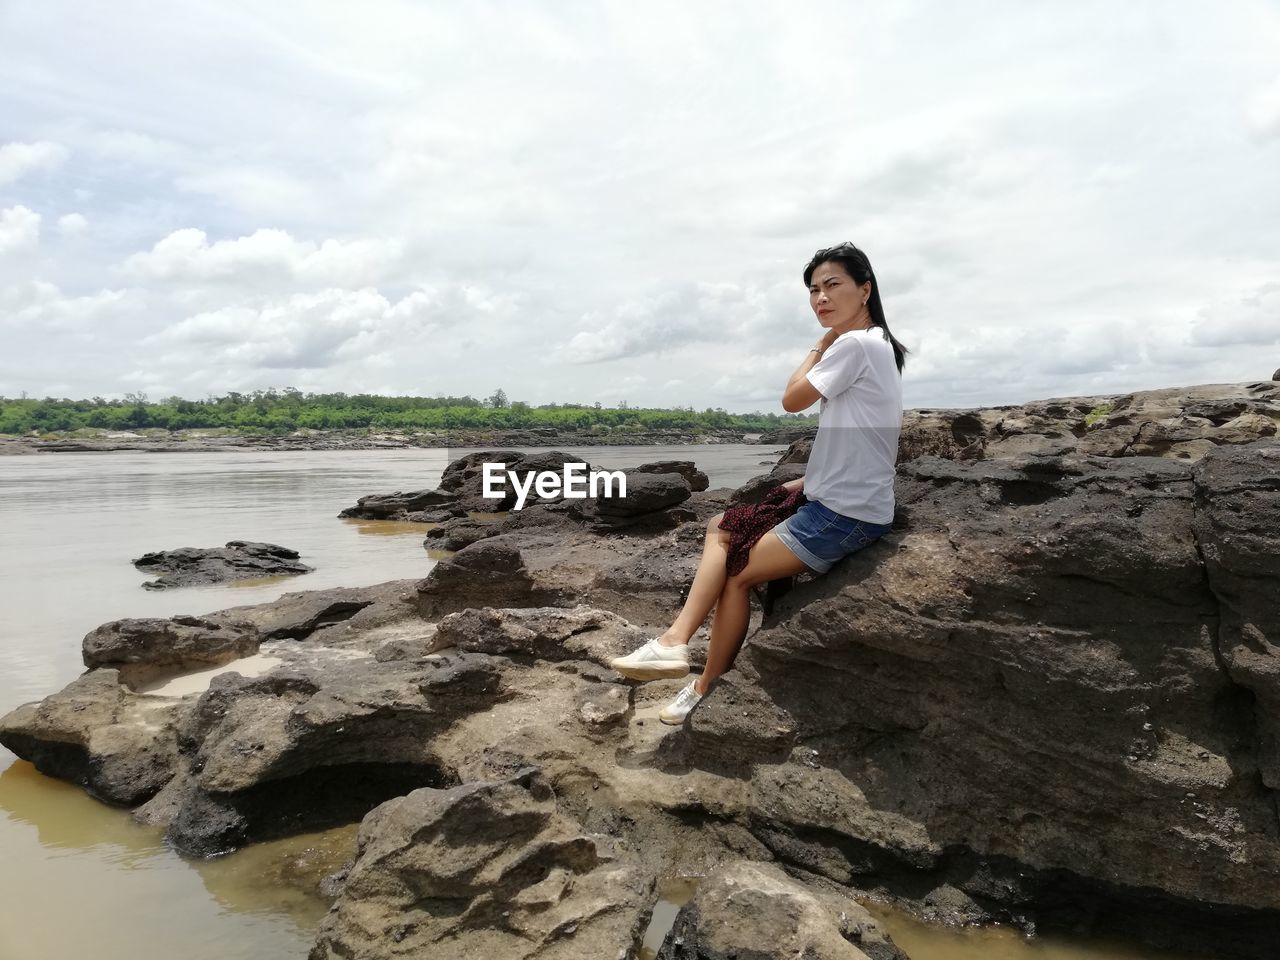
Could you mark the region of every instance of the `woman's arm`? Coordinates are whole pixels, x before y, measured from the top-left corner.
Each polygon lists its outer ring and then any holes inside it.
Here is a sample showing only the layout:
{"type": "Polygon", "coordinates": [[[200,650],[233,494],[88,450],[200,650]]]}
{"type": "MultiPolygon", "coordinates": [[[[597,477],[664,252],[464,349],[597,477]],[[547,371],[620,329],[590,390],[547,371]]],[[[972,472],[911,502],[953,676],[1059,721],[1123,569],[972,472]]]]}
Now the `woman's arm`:
{"type": "Polygon", "coordinates": [[[808,372],[817,364],[823,353],[835,339],[835,330],[828,330],[815,346],[807,353],[805,358],[793,373],[784,391],[782,402],[783,409],[788,412],[797,413],[806,409],[823,397],[807,379],[808,372]]]}
{"type": "Polygon", "coordinates": [[[804,480],[803,476],[795,480],[790,481],[781,485],[785,489],[791,492],[798,490],[803,490],[804,480]]]}

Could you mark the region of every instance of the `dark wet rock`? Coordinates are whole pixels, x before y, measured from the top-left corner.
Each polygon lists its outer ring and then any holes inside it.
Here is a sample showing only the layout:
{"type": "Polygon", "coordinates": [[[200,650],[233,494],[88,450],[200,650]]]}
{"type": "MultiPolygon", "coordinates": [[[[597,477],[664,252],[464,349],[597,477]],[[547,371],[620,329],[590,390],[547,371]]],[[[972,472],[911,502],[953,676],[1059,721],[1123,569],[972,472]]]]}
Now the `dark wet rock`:
{"type": "Polygon", "coordinates": [[[234,540],[219,548],[186,548],[148,553],[131,562],[141,571],[161,575],[155,580],[142,583],[146,589],[160,589],[216,583],[281,575],[293,575],[311,572],[313,568],[298,561],[299,554],[291,549],[274,544],[234,540]]]}
{"type": "Polygon", "coordinates": [[[491,538],[478,542],[439,562],[417,586],[417,602],[420,615],[433,619],[468,607],[491,606],[532,606],[555,605],[564,599],[559,592],[546,590],[535,584],[522,558],[520,549],[507,538],[491,538]]]}
{"type": "Polygon", "coordinates": [[[429,530],[424,540],[424,548],[457,552],[488,537],[500,535],[504,529],[501,524],[491,519],[482,519],[465,516],[447,520],[429,530]]]}
{"type": "Polygon", "coordinates": [[[263,638],[253,624],[229,619],[218,621],[201,617],[181,615],[166,619],[158,618],[124,619],[103,624],[86,635],[82,643],[83,662],[88,668],[104,667],[145,666],[176,671],[216,666],[256,653],[263,638]]]}
{"type": "Polygon", "coordinates": [[[469,782],[449,789],[420,789],[379,806],[366,817],[360,828],[355,862],[348,872],[335,906],[322,922],[310,960],[374,960],[445,953],[451,956],[561,960],[631,957],[653,905],[655,878],[618,840],[603,834],[584,832],[576,821],[557,810],[556,793],[536,768],[524,768],[509,780],[469,782]]]}
{"type": "Polygon", "coordinates": [[[455,504],[451,506],[417,511],[408,511],[397,518],[409,522],[414,522],[428,524],[446,523],[460,518],[464,518],[468,515],[463,508],[455,504]]]}
{"type": "Polygon", "coordinates": [[[32,763],[42,773],[78,784],[95,797],[113,805],[134,806],[151,798],[173,777],[177,766],[175,727],[182,714],[177,704],[160,702],[134,694],[123,685],[116,669],[94,669],[43,701],[20,706],[0,720],[0,743],[19,757],[32,763]]]}
{"type": "Polygon", "coordinates": [[[246,678],[234,673],[216,676],[179,731],[179,747],[187,775],[181,797],[171,799],[175,811],[166,836],[182,853],[211,857],[247,843],[353,821],[384,800],[416,788],[451,783],[452,775],[432,752],[431,740],[463,714],[486,708],[501,699],[500,678],[491,657],[457,654],[414,662],[380,662],[371,657],[329,662],[317,667],[280,667],[259,677],[246,678]]]}
{"type": "Polygon", "coordinates": [[[682,476],[687,482],[691,490],[695,492],[707,490],[709,486],[709,479],[706,474],[698,470],[694,461],[684,461],[669,460],[647,463],[634,468],[634,472],[641,473],[673,473],[682,476]]]}
{"type": "Polygon", "coordinates": [[[754,960],[789,960],[800,956],[829,960],[907,960],[907,955],[897,946],[875,918],[855,900],[836,889],[805,885],[773,863],[732,860],[722,863],[699,883],[692,898],[678,911],[673,928],[658,953],[658,960],[731,960],[750,957],[754,960]]]}
{"type": "Polygon", "coordinates": [[[407,492],[396,491],[390,494],[373,494],[360,497],[355,506],[343,509],[339,514],[339,518],[380,519],[396,520],[405,519],[411,513],[427,515],[440,513],[447,516],[466,515],[458,505],[459,497],[457,493],[440,489],[407,492]]]}
{"type": "Polygon", "coordinates": [[[447,615],[438,622],[430,652],[455,647],[463,651],[555,661],[588,659],[605,666],[614,658],[630,652],[648,639],[648,634],[616,614],[582,605],[570,608],[546,607],[508,609],[488,607],[466,609],[447,615]]]}

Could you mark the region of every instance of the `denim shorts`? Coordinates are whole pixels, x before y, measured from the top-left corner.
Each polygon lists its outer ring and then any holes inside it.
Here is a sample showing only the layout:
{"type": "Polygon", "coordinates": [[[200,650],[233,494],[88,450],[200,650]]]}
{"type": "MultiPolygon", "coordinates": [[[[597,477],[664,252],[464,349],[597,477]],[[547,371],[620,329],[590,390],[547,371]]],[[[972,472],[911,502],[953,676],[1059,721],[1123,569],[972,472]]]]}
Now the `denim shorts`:
{"type": "Polygon", "coordinates": [[[809,500],[794,514],[774,527],[772,531],[799,559],[816,572],[825,574],[838,559],[863,548],[890,531],[891,525],[877,524],[859,520],[836,513],[817,501],[809,500]]]}

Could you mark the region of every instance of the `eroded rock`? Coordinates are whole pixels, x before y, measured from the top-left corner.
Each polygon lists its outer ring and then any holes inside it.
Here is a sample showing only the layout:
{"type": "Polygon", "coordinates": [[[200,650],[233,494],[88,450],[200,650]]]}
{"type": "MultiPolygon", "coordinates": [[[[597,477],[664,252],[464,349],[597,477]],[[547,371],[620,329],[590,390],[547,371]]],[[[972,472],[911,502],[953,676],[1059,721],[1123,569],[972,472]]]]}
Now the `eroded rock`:
{"type": "Polygon", "coordinates": [[[796,957],[812,957],[827,960],[908,960],[907,955],[895,944],[876,919],[852,897],[829,888],[810,887],[790,877],[776,864],[730,859],[700,881],[691,900],[679,910],[672,930],[658,954],[658,960],[727,960],[750,957],[754,960],[789,960],[796,957]]]}
{"type": "Polygon", "coordinates": [[[229,673],[215,678],[180,728],[178,740],[187,775],[181,798],[166,798],[175,810],[167,837],[182,853],[208,857],[251,842],[356,820],[379,802],[421,786],[447,784],[453,777],[432,752],[431,739],[463,714],[488,707],[502,698],[499,672],[490,657],[460,654],[428,658],[420,662],[379,661],[370,657],[331,661],[321,667],[289,666],[252,679],[229,673]]]}
{"type": "Polygon", "coordinates": [[[347,874],[335,906],[322,922],[311,960],[377,960],[445,952],[452,956],[576,960],[584,957],[631,958],[654,899],[654,876],[613,837],[583,831],[578,823],[558,811],[554,791],[536,768],[523,768],[509,780],[472,782],[448,789],[420,789],[379,806],[366,817],[359,832],[355,862],[347,874]]]}

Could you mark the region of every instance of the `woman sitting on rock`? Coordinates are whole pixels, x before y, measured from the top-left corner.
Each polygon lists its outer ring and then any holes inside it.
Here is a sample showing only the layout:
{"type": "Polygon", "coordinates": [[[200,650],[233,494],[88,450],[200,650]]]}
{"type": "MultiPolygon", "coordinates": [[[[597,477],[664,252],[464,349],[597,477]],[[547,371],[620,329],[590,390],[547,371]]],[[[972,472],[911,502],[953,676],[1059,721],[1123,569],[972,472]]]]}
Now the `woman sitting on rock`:
{"type": "Polygon", "coordinates": [[[895,511],[893,484],[902,414],[901,371],[907,350],[890,334],[873,271],[865,254],[850,242],[818,251],[802,273],[818,323],[827,330],[789,379],[781,401],[786,412],[801,412],[820,399],[819,428],[802,478],[775,488],[762,503],[737,505],[709,520],[701,561],[682,610],[668,630],[610,665],[621,674],[639,680],[686,676],[689,672],[689,640],[714,607],[708,654],[703,674],[688,683],[660,714],[661,721],[679,725],[705,694],[713,681],[731,667],[745,638],[750,618],[750,588],[810,569],[821,575],[842,557],[863,548],[889,531],[895,511]]]}

